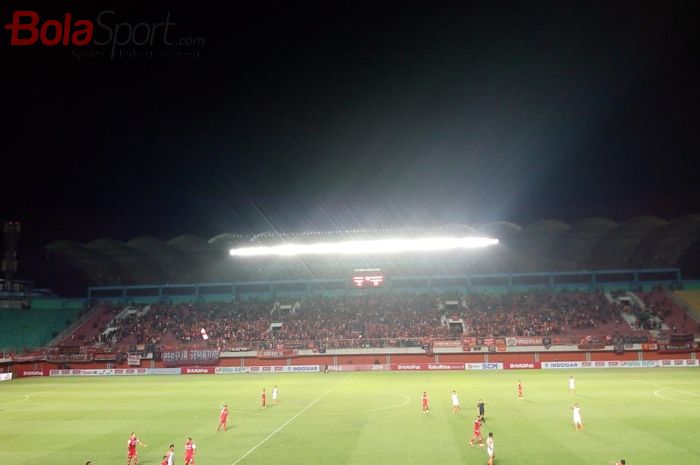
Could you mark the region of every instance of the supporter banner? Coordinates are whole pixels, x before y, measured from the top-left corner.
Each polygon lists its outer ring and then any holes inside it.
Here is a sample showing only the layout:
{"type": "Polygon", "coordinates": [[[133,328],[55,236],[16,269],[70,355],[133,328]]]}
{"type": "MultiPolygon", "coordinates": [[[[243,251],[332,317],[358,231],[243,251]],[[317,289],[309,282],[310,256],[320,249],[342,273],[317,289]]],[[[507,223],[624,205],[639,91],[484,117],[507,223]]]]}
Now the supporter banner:
{"type": "Polygon", "coordinates": [[[467,363],[463,366],[465,370],[503,370],[503,363],[467,363]]]}
{"type": "Polygon", "coordinates": [[[238,366],[240,367],[215,367],[215,374],[234,374],[249,373],[249,371],[248,367],[242,367],[238,366]]]}
{"type": "Polygon", "coordinates": [[[181,373],[181,369],[179,368],[147,368],[146,370],[146,374],[149,375],[180,375],[181,373]]]}
{"type": "Polygon", "coordinates": [[[141,355],[139,354],[129,354],[127,358],[127,364],[130,366],[139,366],[141,361],[141,355]]]}
{"type": "Polygon", "coordinates": [[[435,340],[432,343],[433,347],[436,348],[459,347],[463,346],[462,345],[462,341],[460,340],[435,340]]]}
{"type": "Polygon", "coordinates": [[[250,346],[235,346],[227,349],[226,350],[226,351],[231,352],[245,352],[253,350],[250,346]]]}
{"type": "Polygon", "coordinates": [[[117,354],[115,353],[95,353],[93,357],[94,361],[112,361],[116,360],[117,354]]]}
{"type": "Polygon", "coordinates": [[[24,355],[11,355],[10,358],[13,362],[21,363],[41,361],[45,361],[46,355],[44,354],[26,354],[24,355]]]}
{"type": "Polygon", "coordinates": [[[506,346],[540,346],[544,345],[542,337],[510,337],[506,339],[506,346]]]}
{"type": "Polygon", "coordinates": [[[292,357],[297,355],[297,350],[287,349],[278,349],[276,350],[262,350],[257,352],[257,358],[262,359],[268,359],[285,358],[292,357]]]}
{"type": "Polygon", "coordinates": [[[604,343],[596,343],[593,342],[589,343],[581,343],[577,345],[578,349],[583,351],[590,350],[601,350],[606,348],[604,347],[606,347],[604,343]]]}
{"type": "Polygon", "coordinates": [[[213,365],[219,360],[220,352],[215,349],[188,349],[190,350],[170,351],[161,353],[162,362],[169,367],[175,366],[192,365],[213,365]]]}
{"type": "Polygon", "coordinates": [[[687,352],[691,351],[695,349],[695,342],[687,342],[683,343],[678,343],[658,344],[658,352],[662,353],[681,352],[687,352]]]}
{"type": "Polygon", "coordinates": [[[86,353],[84,354],[52,354],[46,356],[45,361],[52,363],[80,363],[91,362],[94,358],[93,354],[86,353]]]}
{"type": "Polygon", "coordinates": [[[114,369],[114,375],[121,376],[147,375],[148,374],[145,368],[141,368],[135,369],[131,368],[133,369],[114,369]]]}
{"type": "Polygon", "coordinates": [[[650,351],[657,350],[658,348],[657,344],[653,343],[642,343],[641,345],[641,349],[644,351],[650,351]]]}
{"type": "Polygon", "coordinates": [[[209,366],[204,367],[180,367],[181,374],[215,374],[215,367],[209,366]]]}
{"type": "Polygon", "coordinates": [[[0,381],[7,381],[12,379],[12,373],[0,373],[0,381]]]}
{"type": "Polygon", "coordinates": [[[507,362],[502,365],[504,365],[504,369],[508,370],[513,369],[540,369],[541,367],[540,362],[529,362],[519,363],[507,362]]]}

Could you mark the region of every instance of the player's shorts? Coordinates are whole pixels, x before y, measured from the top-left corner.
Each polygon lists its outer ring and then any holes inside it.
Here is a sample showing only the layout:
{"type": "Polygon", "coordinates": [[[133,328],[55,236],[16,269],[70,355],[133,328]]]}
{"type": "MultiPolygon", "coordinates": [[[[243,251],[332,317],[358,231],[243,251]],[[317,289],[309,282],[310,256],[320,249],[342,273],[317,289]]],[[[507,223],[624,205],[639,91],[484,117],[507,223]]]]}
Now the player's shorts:
{"type": "Polygon", "coordinates": [[[494,453],[493,449],[487,449],[487,454],[489,457],[493,457],[494,453]]]}
{"type": "Polygon", "coordinates": [[[582,423],[582,420],[580,416],[578,417],[574,417],[573,422],[578,424],[582,423]]]}
{"type": "Polygon", "coordinates": [[[480,437],[481,435],[480,431],[473,431],[473,435],[476,439],[476,437],[480,437]]]}
{"type": "Polygon", "coordinates": [[[135,457],[139,454],[138,453],[136,450],[128,450],[128,458],[135,457]]]}

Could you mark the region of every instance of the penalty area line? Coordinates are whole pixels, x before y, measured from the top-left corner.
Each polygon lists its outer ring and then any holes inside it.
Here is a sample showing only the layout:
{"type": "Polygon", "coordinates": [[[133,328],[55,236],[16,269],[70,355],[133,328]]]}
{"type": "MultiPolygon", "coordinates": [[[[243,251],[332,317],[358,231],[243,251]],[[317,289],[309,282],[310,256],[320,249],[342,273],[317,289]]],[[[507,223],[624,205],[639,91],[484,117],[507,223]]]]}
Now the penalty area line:
{"type": "Polygon", "coordinates": [[[350,375],[349,375],[324,392],[318,397],[312,401],[306,406],[272,432],[270,434],[233,462],[231,465],[235,465],[244,459],[262,445],[292,422],[298,417],[314,405],[343,382],[348,379],[350,375]]]}

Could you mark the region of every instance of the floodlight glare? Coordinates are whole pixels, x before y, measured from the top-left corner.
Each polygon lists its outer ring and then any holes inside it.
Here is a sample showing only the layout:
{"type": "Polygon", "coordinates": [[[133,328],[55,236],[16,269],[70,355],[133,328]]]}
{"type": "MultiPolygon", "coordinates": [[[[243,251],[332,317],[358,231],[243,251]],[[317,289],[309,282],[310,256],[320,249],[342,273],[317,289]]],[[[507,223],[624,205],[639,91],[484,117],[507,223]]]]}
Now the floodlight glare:
{"type": "Polygon", "coordinates": [[[343,255],[396,253],[405,252],[438,251],[478,248],[498,244],[498,239],[481,237],[465,237],[459,238],[437,237],[435,238],[364,240],[305,244],[285,244],[270,246],[245,247],[232,249],[229,252],[231,256],[291,256],[312,254],[316,255],[329,254],[343,255]]]}

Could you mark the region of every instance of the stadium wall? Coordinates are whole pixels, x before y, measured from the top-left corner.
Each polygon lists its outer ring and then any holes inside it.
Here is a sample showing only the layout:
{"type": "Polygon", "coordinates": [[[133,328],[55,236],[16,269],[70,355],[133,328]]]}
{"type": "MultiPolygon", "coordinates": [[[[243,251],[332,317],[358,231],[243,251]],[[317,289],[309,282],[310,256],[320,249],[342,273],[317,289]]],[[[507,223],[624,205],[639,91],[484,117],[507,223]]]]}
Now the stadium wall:
{"type": "MultiPolygon", "coordinates": [[[[451,276],[431,275],[386,277],[386,287],[370,290],[374,293],[408,293],[466,294],[475,292],[502,293],[517,291],[531,291],[536,289],[552,291],[567,290],[651,290],[654,286],[678,287],[683,283],[680,268],[660,268],[656,269],[635,269],[524,273],[507,273],[451,276]],[[458,281],[462,285],[444,285],[445,280],[458,281]],[[533,285],[527,283],[532,278],[542,283],[533,285]]],[[[292,280],[215,283],[197,283],[169,285],[104,286],[88,288],[88,300],[96,300],[147,304],[162,301],[178,302],[201,301],[217,301],[288,298],[298,298],[311,295],[337,296],[342,294],[355,295],[367,293],[367,289],[356,289],[352,287],[349,275],[347,279],[328,279],[324,281],[342,289],[320,289],[315,280],[292,280]],[[231,289],[230,293],[209,293],[207,289],[231,289]]]]}
{"type": "MultiPolygon", "coordinates": [[[[334,355],[301,356],[278,359],[262,359],[255,357],[231,357],[221,358],[215,366],[202,367],[198,369],[192,367],[191,373],[213,373],[216,367],[227,368],[238,371],[252,367],[309,366],[341,366],[369,369],[374,366],[378,368],[397,365],[421,366],[434,365],[463,365],[474,364],[503,365],[506,369],[537,368],[546,363],[571,363],[576,364],[610,362],[630,363],[655,362],[671,360],[687,360],[698,361],[697,352],[661,353],[653,351],[629,351],[622,354],[616,354],[611,351],[583,352],[535,352],[511,354],[497,353],[478,353],[418,355],[414,354],[334,355]]],[[[97,362],[60,364],[47,362],[25,363],[5,363],[0,366],[0,371],[12,372],[15,378],[30,376],[47,376],[51,370],[104,370],[117,369],[124,370],[163,369],[163,374],[169,370],[161,361],[143,360],[139,366],[131,366],[126,363],[97,362]]]]}

